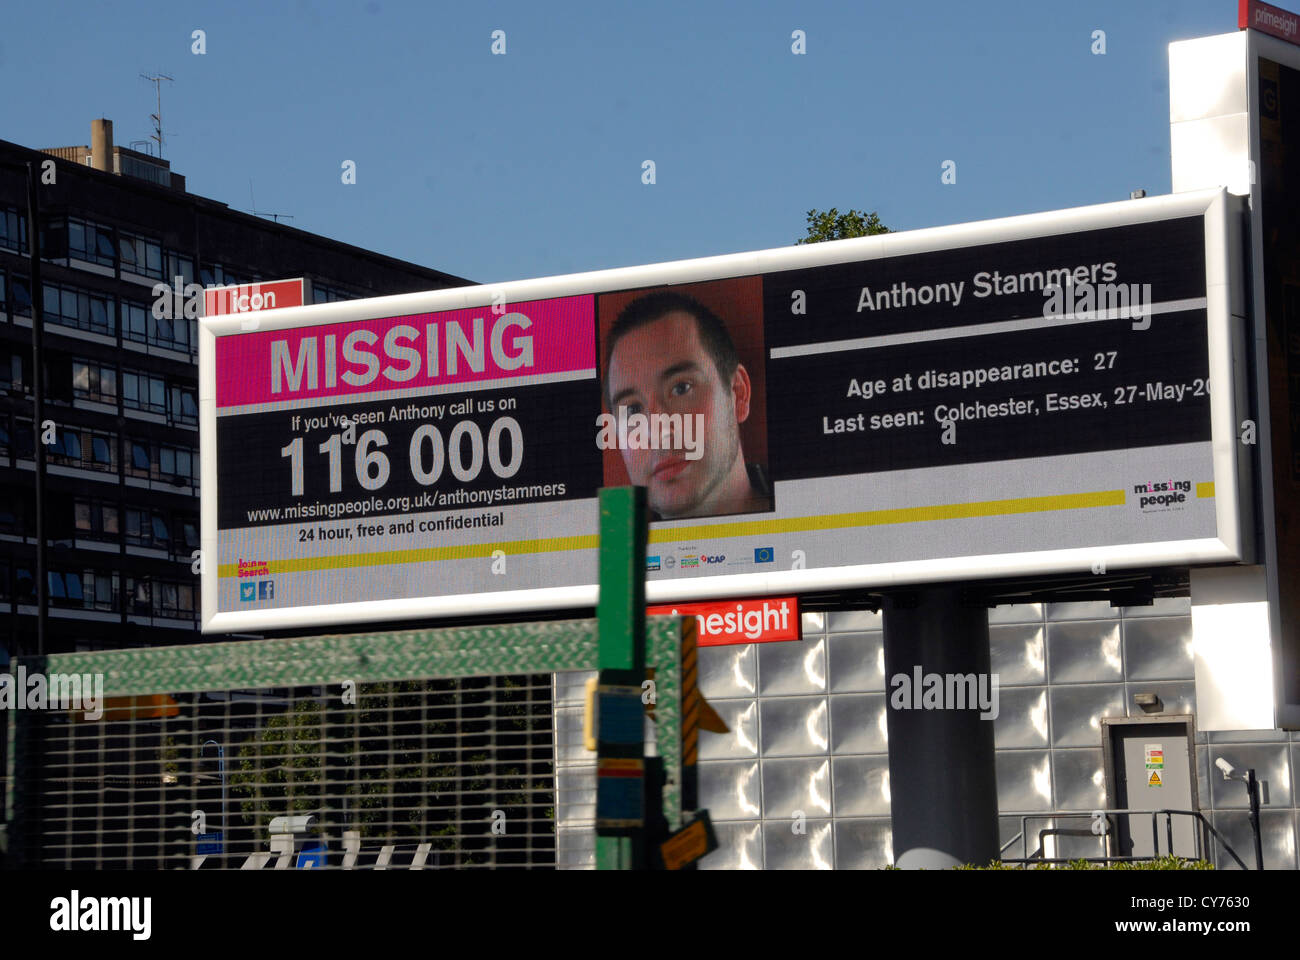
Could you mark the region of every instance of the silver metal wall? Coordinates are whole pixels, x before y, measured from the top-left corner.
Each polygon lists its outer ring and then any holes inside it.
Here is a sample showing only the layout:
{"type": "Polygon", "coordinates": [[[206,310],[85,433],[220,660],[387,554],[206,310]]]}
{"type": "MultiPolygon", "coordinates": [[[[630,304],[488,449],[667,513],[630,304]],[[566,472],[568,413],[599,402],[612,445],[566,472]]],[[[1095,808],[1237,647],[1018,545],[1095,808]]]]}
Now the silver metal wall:
{"type": "MultiPolygon", "coordinates": [[[[880,868],[892,861],[883,650],[880,615],[864,611],[803,615],[803,642],[700,648],[700,689],[731,727],[729,735],[700,733],[700,804],[710,810],[721,847],[700,864],[705,869],[880,868]]],[[[1165,714],[1195,714],[1190,606],[1185,598],[1117,611],[1105,603],[1041,604],[1000,607],[989,612],[992,669],[1000,678],[1000,714],[994,722],[1002,841],[1020,831],[1020,813],[1048,814],[1030,823],[1032,851],[1052,812],[1105,807],[1101,717],[1147,716],[1132,702],[1135,693],[1157,693],[1165,714]]],[[[1269,782],[1271,803],[1261,811],[1265,866],[1297,869],[1300,732],[1197,733],[1196,758],[1199,806],[1247,863],[1254,865],[1245,789],[1240,782],[1225,782],[1212,763],[1219,756],[1269,782]]],[[[593,866],[594,756],[581,746],[583,674],[556,675],[559,849],[561,867],[593,866]]],[[[1046,852],[1053,856],[1099,856],[1099,840],[1062,836],[1046,852]]],[[[1062,821],[1061,827],[1087,827],[1087,821],[1062,821]]],[[[1220,868],[1235,868],[1230,857],[1220,856],[1220,868]]],[[[1019,856],[1019,842],[1006,856],[1019,856]]]]}

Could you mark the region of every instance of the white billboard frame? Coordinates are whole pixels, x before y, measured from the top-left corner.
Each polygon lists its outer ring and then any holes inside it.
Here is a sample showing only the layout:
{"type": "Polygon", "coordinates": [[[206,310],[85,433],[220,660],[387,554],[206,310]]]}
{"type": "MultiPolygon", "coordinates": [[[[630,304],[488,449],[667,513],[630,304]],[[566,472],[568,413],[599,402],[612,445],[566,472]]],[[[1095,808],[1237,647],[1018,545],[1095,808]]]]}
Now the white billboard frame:
{"type": "Polygon", "coordinates": [[[1208,190],[853,239],[640,266],[283,309],[255,315],[203,317],[199,322],[199,384],[201,469],[202,631],[208,633],[322,627],[339,624],[485,614],[504,615],[595,606],[598,587],[591,585],[367,601],[217,613],[216,341],[219,336],[453,310],[729,278],[949,250],[1201,215],[1205,224],[1206,306],[1210,380],[1234,389],[1217,388],[1210,396],[1217,537],[1198,539],[780,571],[647,582],[648,603],[690,602],[728,597],[793,594],[850,589],[886,589],[914,584],[1093,571],[1099,563],[1110,569],[1236,563],[1248,557],[1253,520],[1243,524],[1249,506],[1236,433],[1244,358],[1240,327],[1232,326],[1232,314],[1243,315],[1240,225],[1231,197],[1222,189],[1208,190]]]}

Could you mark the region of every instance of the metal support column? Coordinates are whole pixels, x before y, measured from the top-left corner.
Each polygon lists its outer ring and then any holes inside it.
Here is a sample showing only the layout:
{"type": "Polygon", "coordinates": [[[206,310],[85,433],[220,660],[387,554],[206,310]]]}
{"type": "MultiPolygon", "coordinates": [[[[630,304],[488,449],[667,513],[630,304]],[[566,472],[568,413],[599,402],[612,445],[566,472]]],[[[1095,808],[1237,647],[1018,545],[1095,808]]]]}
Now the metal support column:
{"type": "Polygon", "coordinates": [[[999,856],[993,719],[982,719],[979,702],[959,708],[951,694],[956,690],[984,690],[997,697],[991,674],[987,608],[963,605],[959,588],[946,586],[919,590],[886,598],[883,615],[893,850],[896,865],[903,869],[945,868],[963,863],[986,864],[999,856]],[[935,697],[934,683],[942,684],[935,697]]]}

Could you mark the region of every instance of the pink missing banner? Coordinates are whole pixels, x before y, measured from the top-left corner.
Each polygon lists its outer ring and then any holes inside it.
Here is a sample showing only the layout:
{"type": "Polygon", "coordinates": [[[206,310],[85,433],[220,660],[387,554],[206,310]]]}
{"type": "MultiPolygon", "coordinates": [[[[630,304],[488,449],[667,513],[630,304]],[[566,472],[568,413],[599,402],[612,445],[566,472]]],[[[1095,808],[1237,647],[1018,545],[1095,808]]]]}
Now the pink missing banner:
{"type": "Polygon", "coordinates": [[[216,338],[217,408],[485,381],[596,369],[593,296],[577,296],[506,305],[500,314],[487,307],[311,326],[297,329],[233,334],[216,338]]]}

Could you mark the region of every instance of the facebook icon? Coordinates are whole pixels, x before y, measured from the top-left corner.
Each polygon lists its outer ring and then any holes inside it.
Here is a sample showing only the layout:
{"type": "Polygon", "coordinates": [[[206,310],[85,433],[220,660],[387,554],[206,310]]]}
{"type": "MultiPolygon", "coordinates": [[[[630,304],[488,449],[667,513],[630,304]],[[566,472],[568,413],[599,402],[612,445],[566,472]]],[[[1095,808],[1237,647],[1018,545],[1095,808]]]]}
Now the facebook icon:
{"type": "Polygon", "coordinates": [[[264,580],[258,582],[258,592],[260,600],[269,600],[274,599],[274,582],[270,580],[264,580]]]}

